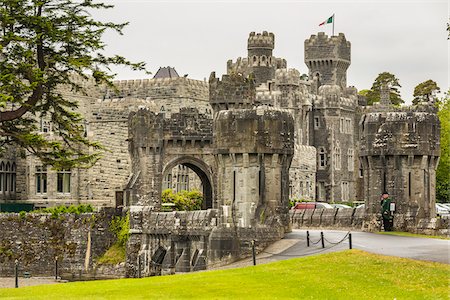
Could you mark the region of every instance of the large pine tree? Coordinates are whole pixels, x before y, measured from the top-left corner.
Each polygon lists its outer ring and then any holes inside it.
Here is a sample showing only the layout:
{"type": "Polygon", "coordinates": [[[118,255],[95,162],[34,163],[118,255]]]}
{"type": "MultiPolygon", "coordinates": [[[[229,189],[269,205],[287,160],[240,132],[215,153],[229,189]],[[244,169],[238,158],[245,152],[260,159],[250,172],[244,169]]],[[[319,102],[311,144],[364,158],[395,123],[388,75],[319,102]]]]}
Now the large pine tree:
{"type": "Polygon", "coordinates": [[[108,65],[126,65],[136,69],[144,69],[143,63],[132,63],[121,56],[108,57],[100,53],[105,47],[102,36],[106,30],[114,30],[120,34],[125,24],[96,21],[91,15],[92,10],[113,8],[112,6],[87,0],[2,0],[0,7],[0,81],[0,133],[2,146],[13,144],[25,148],[39,157],[45,163],[61,169],[76,166],[90,166],[98,157],[98,152],[88,153],[88,146],[98,150],[101,146],[84,138],[84,129],[82,125],[82,116],[76,112],[78,104],[74,101],[64,98],[61,92],[60,86],[68,87],[74,92],[84,92],[77,78],[93,78],[97,84],[112,85],[112,75],[108,71],[108,65]],[[48,118],[53,124],[53,129],[58,138],[49,139],[45,136],[37,133],[38,118],[48,118]]]}

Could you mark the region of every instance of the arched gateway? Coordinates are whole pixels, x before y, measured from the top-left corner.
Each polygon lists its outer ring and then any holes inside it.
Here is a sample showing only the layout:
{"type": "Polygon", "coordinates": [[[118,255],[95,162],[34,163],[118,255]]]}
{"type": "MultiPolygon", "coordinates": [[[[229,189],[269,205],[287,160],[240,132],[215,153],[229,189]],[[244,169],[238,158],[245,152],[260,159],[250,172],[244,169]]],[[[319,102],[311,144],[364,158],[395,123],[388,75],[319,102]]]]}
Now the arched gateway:
{"type": "Polygon", "coordinates": [[[220,81],[212,74],[210,81],[210,103],[214,111],[214,118],[193,108],[183,108],[178,113],[168,114],[163,112],[155,113],[143,108],[129,116],[129,150],[132,161],[132,174],[127,189],[127,203],[130,213],[130,239],[127,246],[127,276],[146,275],[186,272],[208,268],[212,264],[222,263],[246,255],[250,241],[256,239],[261,247],[281,238],[289,227],[288,212],[289,170],[294,150],[294,123],[292,115],[288,111],[260,105],[255,98],[255,88],[253,80],[239,75],[224,76],[220,81]],[[175,167],[180,165],[189,168],[199,176],[205,200],[201,211],[191,211],[161,212],[161,194],[165,176],[175,167]]]}
{"type": "Polygon", "coordinates": [[[179,113],[175,113],[170,115],[163,113],[156,114],[148,110],[142,109],[130,116],[129,149],[132,155],[132,166],[133,174],[127,189],[127,203],[132,206],[136,205],[153,207],[154,210],[159,210],[161,206],[161,195],[164,176],[177,165],[182,165],[188,167],[199,177],[202,184],[203,194],[205,200],[201,208],[206,209],[215,207],[215,165],[212,141],[212,115],[200,114],[196,108],[182,108],[179,113]]]}

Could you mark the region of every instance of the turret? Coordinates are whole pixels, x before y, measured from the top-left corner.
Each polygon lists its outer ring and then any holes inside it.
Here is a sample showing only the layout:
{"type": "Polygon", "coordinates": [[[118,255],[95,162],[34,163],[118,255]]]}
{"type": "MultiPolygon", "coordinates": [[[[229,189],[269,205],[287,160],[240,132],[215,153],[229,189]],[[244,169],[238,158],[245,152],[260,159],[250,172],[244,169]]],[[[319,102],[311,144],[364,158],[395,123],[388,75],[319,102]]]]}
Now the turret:
{"type": "Polygon", "coordinates": [[[305,63],[309,69],[309,78],[315,81],[317,88],[323,85],[337,85],[343,88],[345,88],[347,84],[346,79],[346,72],[351,62],[351,46],[350,42],[346,40],[345,36],[342,32],[337,36],[328,37],[325,33],[319,31],[318,35],[312,35],[309,39],[305,40],[305,63]]]}
{"type": "Polygon", "coordinates": [[[248,58],[249,66],[251,66],[254,74],[255,80],[257,84],[264,83],[273,78],[275,74],[276,60],[272,55],[274,47],[274,34],[263,30],[263,33],[259,33],[251,32],[248,39],[248,58]]]}

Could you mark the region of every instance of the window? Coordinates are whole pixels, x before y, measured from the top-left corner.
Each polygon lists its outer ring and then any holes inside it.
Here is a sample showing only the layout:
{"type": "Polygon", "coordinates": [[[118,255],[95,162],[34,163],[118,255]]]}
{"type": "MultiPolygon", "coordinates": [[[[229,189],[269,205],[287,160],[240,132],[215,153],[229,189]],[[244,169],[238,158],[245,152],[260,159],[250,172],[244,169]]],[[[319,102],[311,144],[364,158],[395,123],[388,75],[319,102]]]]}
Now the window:
{"type": "Polygon", "coordinates": [[[314,117],[314,129],[319,129],[320,127],[320,118],[318,117],[314,117]]]}
{"type": "Polygon", "coordinates": [[[339,132],[341,133],[344,133],[345,132],[344,127],[344,118],[340,118],[340,123],[339,130],[340,128],[339,132]]]}
{"type": "Polygon", "coordinates": [[[39,194],[43,194],[47,193],[47,171],[46,167],[41,166],[37,166],[36,169],[35,175],[36,181],[36,193],[39,194]]]}
{"type": "Polygon", "coordinates": [[[341,168],[341,151],[339,145],[339,144],[334,147],[334,160],[333,165],[334,163],[334,169],[336,170],[340,170],[341,168]]]}
{"type": "Polygon", "coordinates": [[[345,133],[350,134],[351,134],[353,130],[352,129],[352,120],[348,118],[346,118],[345,121],[345,133]]]}
{"type": "Polygon", "coordinates": [[[51,131],[50,126],[50,122],[44,121],[43,120],[41,128],[41,132],[42,132],[46,133],[51,131]]]}
{"type": "Polygon", "coordinates": [[[71,171],[69,170],[62,170],[57,172],[57,192],[60,193],[70,193],[71,181],[71,171]]]}
{"type": "Polygon", "coordinates": [[[341,187],[342,199],[340,200],[345,201],[349,201],[349,183],[345,181],[344,181],[342,182],[341,183],[341,187]]]}
{"type": "Polygon", "coordinates": [[[363,166],[361,160],[359,162],[359,177],[362,178],[363,178],[363,166]]]}
{"type": "Polygon", "coordinates": [[[321,201],[325,200],[326,196],[325,186],[325,182],[321,181],[319,181],[318,184],[318,200],[322,200],[321,201]]]}
{"type": "Polygon", "coordinates": [[[322,169],[326,167],[327,163],[327,159],[325,149],[322,147],[320,147],[319,150],[319,169],[322,169]]]}
{"type": "Polygon", "coordinates": [[[10,187],[10,191],[14,193],[16,190],[16,165],[13,161],[11,168],[11,178],[10,187]]]}
{"type": "Polygon", "coordinates": [[[170,173],[166,175],[165,176],[163,182],[163,190],[167,189],[171,189],[172,187],[172,174],[170,173]]]}
{"type": "Polygon", "coordinates": [[[5,174],[4,187],[4,191],[9,191],[9,187],[11,175],[10,170],[10,163],[8,162],[6,163],[5,174]]]}
{"type": "Polygon", "coordinates": [[[353,170],[354,172],[354,150],[351,148],[349,148],[348,151],[348,171],[352,172],[353,170]]]}

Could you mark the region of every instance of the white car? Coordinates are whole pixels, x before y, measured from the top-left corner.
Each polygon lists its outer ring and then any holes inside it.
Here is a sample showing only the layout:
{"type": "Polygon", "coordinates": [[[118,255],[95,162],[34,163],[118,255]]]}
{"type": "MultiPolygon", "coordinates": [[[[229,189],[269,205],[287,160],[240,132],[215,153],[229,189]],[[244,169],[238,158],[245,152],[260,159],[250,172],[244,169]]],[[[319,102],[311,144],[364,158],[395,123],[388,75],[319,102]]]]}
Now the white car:
{"type": "Polygon", "coordinates": [[[450,215],[450,209],[449,209],[444,205],[440,203],[436,203],[436,212],[437,216],[450,215]]]}
{"type": "Polygon", "coordinates": [[[343,204],[329,204],[334,208],[351,208],[351,206],[343,204]]]}

